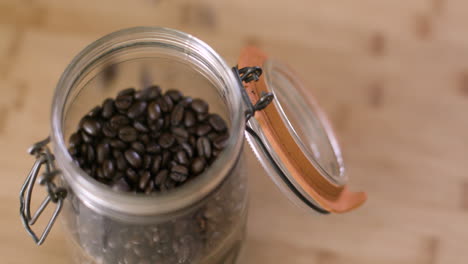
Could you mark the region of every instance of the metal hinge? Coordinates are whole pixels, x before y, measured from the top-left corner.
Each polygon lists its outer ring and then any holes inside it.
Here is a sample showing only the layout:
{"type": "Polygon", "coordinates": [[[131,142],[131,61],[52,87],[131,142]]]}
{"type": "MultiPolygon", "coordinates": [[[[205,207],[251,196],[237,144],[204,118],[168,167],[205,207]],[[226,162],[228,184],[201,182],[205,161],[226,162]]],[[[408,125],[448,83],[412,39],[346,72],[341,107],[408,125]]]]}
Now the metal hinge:
{"type": "Polygon", "coordinates": [[[64,188],[56,186],[53,180],[60,172],[55,168],[54,157],[47,146],[50,141],[49,137],[35,144],[28,150],[29,154],[34,155],[36,160],[21,189],[20,194],[20,215],[24,227],[37,245],[41,245],[47,237],[55,221],[63,206],[63,202],[67,195],[67,190],[64,188]],[[31,216],[31,198],[33,189],[38,175],[41,169],[45,164],[45,171],[41,175],[39,182],[40,185],[46,186],[48,194],[47,195],[35,213],[31,216]],[[35,224],[37,220],[50,202],[55,203],[56,204],[56,208],[44,231],[42,233],[39,238],[32,229],[31,226],[35,224]]]}
{"type": "MultiPolygon", "coordinates": [[[[264,92],[260,95],[260,99],[253,105],[245,90],[246,89],[241,89],[242,96],[247,106],[247,109],[245,113],[246,117],[246,122],[254,115],[256,111],[262,110],[266,107],[273,101],[274,95],[270,92],[266,93],[264,92]]],[[[264,71],[259,67],[255,66],[253,67],[246,67],[239,69],[237,67],[233,67],[232,69],[234,73],[238,78],[241,84],[241,87],[243,87],[242,82],[246,82],[247,83],[253,81],[257,82],[264,71]]]]}

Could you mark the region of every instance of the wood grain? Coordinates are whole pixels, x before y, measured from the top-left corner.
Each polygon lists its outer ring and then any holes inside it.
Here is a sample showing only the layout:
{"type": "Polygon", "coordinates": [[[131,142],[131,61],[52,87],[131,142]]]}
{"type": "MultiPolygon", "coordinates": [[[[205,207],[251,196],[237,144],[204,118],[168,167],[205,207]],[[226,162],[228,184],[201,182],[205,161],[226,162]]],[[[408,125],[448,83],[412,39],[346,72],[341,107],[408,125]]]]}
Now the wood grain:
{"type": "Polygon", "coordinates": [[[467,185],[468,111],[468,40],[466,32],[468,2],[461,0],[420,0],[410,1],[338,0],[256,1],[121,0],[81,1],[39,0],[0,0],[0,164],[3,180],[0,195],[0,254],[5,264],[40,263],[59,264],[68,263],[65,231],[57,224],[44,246],[36,247],[21,226],[18,214],[18,191],[34,160],[26,154],[27,146],[48,134],[50,104],[54,87],[68,63],[86,45],[102,35],[121,28],[140,25],[172,27],[192,34],[204,40],[216,50],[233,66],[244,44],[258,44],[268,53],[293,65],[327,113],[336,129],[353,189],[367,190],[370,198],[363,208],[349,214],[322,217],[306,213],[293,206],[275,187],[246,146],[246,152],[249,162],[251,194],[249,232],[241,263],[394,264],[465,264],[468,260],[467,185]]]}

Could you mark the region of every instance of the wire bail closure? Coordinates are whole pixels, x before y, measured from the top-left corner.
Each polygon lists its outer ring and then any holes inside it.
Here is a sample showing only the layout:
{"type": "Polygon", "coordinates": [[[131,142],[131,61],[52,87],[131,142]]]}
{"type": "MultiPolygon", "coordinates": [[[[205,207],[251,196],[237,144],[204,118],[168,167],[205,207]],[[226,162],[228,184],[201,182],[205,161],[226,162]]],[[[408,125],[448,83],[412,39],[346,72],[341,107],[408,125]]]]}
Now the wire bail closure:
{"type": "Polygon", "coordinates": [[[45,241],[63,206],[63,202],[67,195],[67,191],[65,188],[59,187],[53,182],[55,177],[61,172],[56,169],[54,162],[55,158],[47,146],[50,141],[50,137],[47,138],[35,144],[28,150],[29,154],[34,155],[36,160],[23,185],[20,192],[20,216],[24,227],[37,245],[41,245],[45,241]],[[39,184],[45,186],[46,186],[48,194],[44,199],[35,213],[31,216],[31,197],[35,182],[40,171],[45,164],[45,172],[42,173],[39,179],[39,184]],[[37,220],[46,208],[50,202],[57,204],[53,214],[42,234],[38,237],[31,227],[37,220]]]}
{"type": "MultiPolygon", "coordinates": [[[[246,122],[254,115],[256,111],[262,110],[270,104],[274,100],[274,95],[270,92],[266,93],[262,93],[259,100],[255,104],[252,104],[245,90],[246,89],[241,89],[242,96],[248,108],[245,113],[246,117],[246,122]]],[[[263,72],[261,68],[257,66],[251,67],[245,67],[240,69],[239,70],[237,66],[232,68],[233,72],[238,78],[242,87],[243,87],[242,82],[246,82],[247,83],[253,81],[258,81],[263,72]]]]}

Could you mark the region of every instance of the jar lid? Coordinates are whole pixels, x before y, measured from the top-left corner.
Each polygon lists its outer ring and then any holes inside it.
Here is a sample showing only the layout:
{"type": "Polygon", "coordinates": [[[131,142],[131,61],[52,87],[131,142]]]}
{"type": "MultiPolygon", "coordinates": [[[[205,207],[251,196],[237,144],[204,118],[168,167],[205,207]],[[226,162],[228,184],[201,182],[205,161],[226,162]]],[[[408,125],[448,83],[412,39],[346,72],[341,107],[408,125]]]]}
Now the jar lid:
{"type": "Polygon", "coordinates": [[[263,69],[263,73],[257,82],[243,82],[244,86],[251,102],[255,104],[263,93],[273,93],[273,103],[261,111],[257,111],[253,117],[249,119],[247,129],[247,138],[252,148],[267,172],[279,188],[292,200],[301,207],[312,208],[321,213],[344,213],[356,208],[363,204],[367,198],[366,194],[362,192],[351,192],[347,185],[348,180],[346,174],[339,146],[329,123],[323,112],[295,73],[286,65],[269,57],[256,47],[247,47],[241,53],[238,64],[239,68],[259,66],[263,69]]]}

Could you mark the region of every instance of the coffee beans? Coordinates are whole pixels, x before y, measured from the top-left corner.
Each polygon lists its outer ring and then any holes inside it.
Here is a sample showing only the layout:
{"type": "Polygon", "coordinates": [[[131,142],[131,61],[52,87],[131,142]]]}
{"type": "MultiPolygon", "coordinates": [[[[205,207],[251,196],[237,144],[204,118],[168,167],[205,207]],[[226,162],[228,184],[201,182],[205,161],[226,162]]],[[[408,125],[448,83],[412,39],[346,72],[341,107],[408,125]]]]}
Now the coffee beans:
{"type": "Polygon", "coordinates": [[[126,150],[124,154],[126,160],[129,164],[135,168],[140,168],[142,164],[142,159],[139,153],[132,149],[128,149],[130,150],[126,150]]]}
{"type": "Polygon", "coordinates": [[[98,136],[100,132],[101,128],[101,123],[95,119],[90,117],[84,119],[82,125],[82,129],[88,134],[92,136],[98,136]]]}
{"type": "Polygon", "coordinates": [[[227,126],[225,122],[220,116],[216,114],[213,114],[209,116],[208,121],[212,128],[217,131],[224,131],[227,127],[227,126]]]}
{"type": "Polygon", "coordinates": [[[208,104],[204,101],[200,99],[194,99],[191,104],[191,108],[197,113],[207,113],[208,111],[208,104]]]}
{"type": "Polygon", "coordinates": [[[115,99],[111,98],[105,99],[100,106],[95,107],[83,117],[77,131],[70,136],[69,143],[69,151],[75,161],[84,171],[97,180],[110,186],[115,190],[120,191],[139,192],[148,194],[154,192],[166,192],[181,185],[200,174],[210,166],[227,144],[229,135],[226,122],[217,114],[209,113],[209,104],[201,99],[184,96],[180,91],[172,89],[162,93],[160,87],[154,85],[138,91],[133,88],[128,88],[120,91],[115,99]]]}
{"type": "Polygon", "coordinates": [[[128,109],[131,105],[133,101],[133,96],[129,95],[119,95],[116,99],[115,106],[116,106],[118,110],[124,110],[128,109]]]}
{"type": "Polygon", "coordinates": [[[171,147],[174,143],[175,142],[175,138],[172,134],[166,133],[165,133],[161,135],[158,142],[161,147],[166,149],[171,147]]]}
{"type": "Polygon", "coordinates": [[[142,101],[137,101],[131,106],[127,113],[127,116],[132,119],[134,119],[140,116],[145,111],[147,106],[146,102],[142,101]]]}
{"type": "Polygon", "coordinates": [[[114,111],[114,102],[113,100],[109,98],[104,101],[102,107],[102,117],[107,119],[108,118],[109,118],[113,115],[114,111]]]}
{"type": "Polygon", "coordinates": [[[126,126],[128,127],[124,127],[119,130],[119,137],[122,141],[127,142],[132,142],[136,140],[138,135],[138,133],[136,129],[132,127],[126,126]]]}

